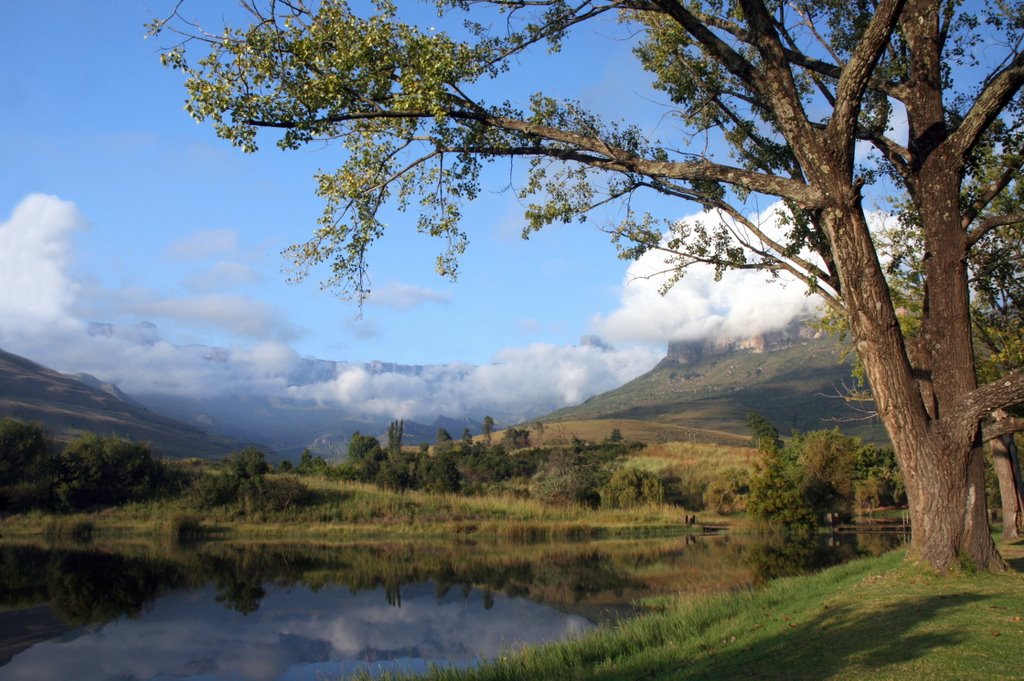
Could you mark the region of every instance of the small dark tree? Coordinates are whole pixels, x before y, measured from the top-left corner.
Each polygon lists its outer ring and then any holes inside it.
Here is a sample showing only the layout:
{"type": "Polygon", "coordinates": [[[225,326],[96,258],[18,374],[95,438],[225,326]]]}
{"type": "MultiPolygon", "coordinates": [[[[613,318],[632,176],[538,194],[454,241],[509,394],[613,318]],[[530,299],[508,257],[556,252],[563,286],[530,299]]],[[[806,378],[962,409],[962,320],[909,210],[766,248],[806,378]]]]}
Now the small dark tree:
{"type": "Polygon", "coordinates": [[[453,439],[448,431],[444,427],[438,428],[434,446],[436,452],[448,451],[453,447],[454,443],[453,439]]]}
{"type": "Polygon", "coordinates": [[[749,412],[747,416],[747,424],[752,436],[751,442],[752,446],[762,452],[767,452],[776,451],[782,448],[784,444],[780,438],[777,428],[761,415],[755,412],[749,412]]]}
{"type": "Polygon", "coordinates": [[[404,420],[395,420],[390,423],[387,432],[387,449],[389,456],[396,457],[401,451],[404,432],[404,420]]]}
{"type": "Polygon", "coordinates": [[[485,442],[489,447],[491,444],[491,440],[495,423],[494,419],[489,415],[484,417],[482,424],[482,428],[485,442]]]}
{"type": "Polygon", "coordinates": [[[455,457],[451,449],[437,452],[433,457],[427,457],[423,478],[421,482],[422,488],[428,491],[439,493],[451,493],[458,492],[462,485],[462,478],[457,467],[455,457]]]}
{"type": "Polygon", "coordinates": [[[511,452],[516,450],[530,447],[530,434],[528,429],[509,428],[504,431],[501,443],[506,452],[511,452]]]}

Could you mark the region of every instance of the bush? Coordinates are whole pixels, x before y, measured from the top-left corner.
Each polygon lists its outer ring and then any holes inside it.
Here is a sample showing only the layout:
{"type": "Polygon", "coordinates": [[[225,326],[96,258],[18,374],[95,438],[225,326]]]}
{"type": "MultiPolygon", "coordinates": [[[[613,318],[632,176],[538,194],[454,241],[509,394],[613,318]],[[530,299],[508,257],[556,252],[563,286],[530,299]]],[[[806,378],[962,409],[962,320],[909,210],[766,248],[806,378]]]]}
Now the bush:
{"type": "Polygon", "coordinates": [[[594,507],[598,505],[601,499],[599,490],[610,478],[601,458],[597,453],[577,444],[574,448],[554,450],[534,478],[534,485],[537,496],[548,503],[563,504],[578,503],[594,507]]]}
{"type": "Polygon", "coordinates": [[[177,514],[171,518],[169,529],[169,534],[180,543],[184,543],[199,539],[205,536],[206,532],[202,525],[200,520],[194,516],[187,514],[177,514]]]}
{"type": "Polygon", "coordinates": [[[0,421],[0,487],[25,482],[33,482],[46,478],[49,468],[49,457],[50,445],[45,436],[42,426],[38,424],[31,424],[9,418],[5,418],[0,421]]]}
{"type": "Polygon", "coordinates": [[[193,493],[199,506],[203,508],[211,508],[226,505],[235,501],[237,497],[237,481],[230,475],[218,473],[209,473],[197,479],[193,488],[193,493]]]}
{"type": "Polygon", "coordinates": [[[659,504],[664,502],[665,496],[665,489],[661,480],[653,473],[633,467],[620,469],[613,474],[610,479],[600,490],[601,506],[613,508],[629,508],[649,504],[659,504]]]}
{"type": "Polygon", "coordinates": [[[756,475],[752,477],[747,508],[751,516],[773,526],[791,529],[800,528],[812,528],[817,524],[814,510],[802,492],[800,481],[801,473],[799,467],[782,452],[765,452],[765,457],[756,475]]]}
{"type": "Polygon", "coordinates": [[[152,456],[148,443],[135,443],[115,437],[102,437],[92,434],[85,434],[72,442],[57,458],[54,493],[57,504],[63,510],[79,510],[99,506],[107,506],[152,498],[159,490],[164,478],[164,466],[152,456]]]}
{"type": "Polygon", "coordinates": [[[262,512],[279,512],[306,505],[313,499],[310,491],[299,479],[292,475],[281,475],[266,478],[260,490],[260,496],[258,500],[258,510],[262,512]]]}
{"type": "Polygon", "coordinates": [[[745,498],[749,490],[749,476],[746,471],[736,468],[732,468],[724,472],[722,476],[712,480],[705,491],[703,496],[705,506],[722,515],[732,513],[745,506],[745,498]]]}

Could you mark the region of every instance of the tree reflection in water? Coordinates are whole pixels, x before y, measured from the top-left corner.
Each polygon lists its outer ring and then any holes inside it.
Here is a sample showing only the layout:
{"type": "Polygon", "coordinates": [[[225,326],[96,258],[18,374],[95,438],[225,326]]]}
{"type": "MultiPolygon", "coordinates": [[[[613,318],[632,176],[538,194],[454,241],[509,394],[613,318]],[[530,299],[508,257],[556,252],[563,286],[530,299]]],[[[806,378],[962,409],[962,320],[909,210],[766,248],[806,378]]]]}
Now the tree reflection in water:
{"type": "MultiPolygon", "coordinates": [[[[91,550],[75,547],[4,546],[0,551],[0,607],[9,609],[0,628],[0,678],[94,679],[149,678],[154,674],[177,678],[341,678],[357,670],[425,669],[425,664],[470,665],[518,645],[561,639],[634,611],[637,600],[652,595],[740,588],[757,581],[840,561],[865,550],[850,541],[788,542],[730,536],[526,545],[447,544],[259,545],[214,542],[165,547],[92,544],[91,550]],[[70,626],[90,625],[73,631],[58,626],[26,639],[16,619],[18,609],[38,619],[41,602],[70,626]],[[7,629],[19,636],[4,640],[7,629]]],[[[871,552],[885,548],[875,536],[871,552]]]]}

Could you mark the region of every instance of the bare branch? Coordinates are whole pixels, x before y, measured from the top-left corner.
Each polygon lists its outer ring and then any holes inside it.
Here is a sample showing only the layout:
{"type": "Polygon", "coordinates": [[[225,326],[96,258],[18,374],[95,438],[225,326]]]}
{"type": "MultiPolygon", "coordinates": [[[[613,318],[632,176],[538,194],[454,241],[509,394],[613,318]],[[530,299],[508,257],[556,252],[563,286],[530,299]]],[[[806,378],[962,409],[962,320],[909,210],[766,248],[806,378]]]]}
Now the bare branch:
{"type": "MultiPolygon", "coordinates": [[[[966,231],[979,214],[1016,178],[1024,162],[1024,149],[1020,149],[1017,154],[1012,156],[998,177],[990,183],[970,207],[964,210],[961,225],[966,231]]],[[[969,236],[969,243],[973,244],[979,237],[969,236]]]]}

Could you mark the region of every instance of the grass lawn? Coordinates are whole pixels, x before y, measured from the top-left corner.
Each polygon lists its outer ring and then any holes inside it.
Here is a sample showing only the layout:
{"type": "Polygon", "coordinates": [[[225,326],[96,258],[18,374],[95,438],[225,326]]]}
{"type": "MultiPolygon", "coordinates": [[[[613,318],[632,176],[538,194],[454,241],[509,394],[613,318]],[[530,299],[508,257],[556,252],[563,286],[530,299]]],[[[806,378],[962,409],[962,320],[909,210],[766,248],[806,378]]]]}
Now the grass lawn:
{"type": "Polygon", "coordinates": [[[681,599],[661,611],[571,642],[524,650],[470,672],[437,671],[433,679],[597,679],[601,681],[651,679],[833,679],[851,681],[866,679],[1024,679],[1024,542],[1001,547],[1015,569],[1005,574],[961,574],[940,578],[906,562],[902,551],[843,565],[813,576],[779,580],[759,590],[681,599]]]}

